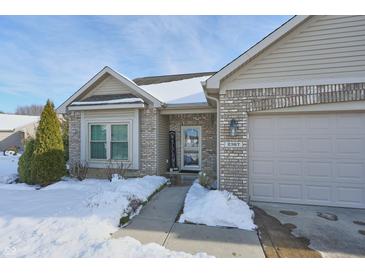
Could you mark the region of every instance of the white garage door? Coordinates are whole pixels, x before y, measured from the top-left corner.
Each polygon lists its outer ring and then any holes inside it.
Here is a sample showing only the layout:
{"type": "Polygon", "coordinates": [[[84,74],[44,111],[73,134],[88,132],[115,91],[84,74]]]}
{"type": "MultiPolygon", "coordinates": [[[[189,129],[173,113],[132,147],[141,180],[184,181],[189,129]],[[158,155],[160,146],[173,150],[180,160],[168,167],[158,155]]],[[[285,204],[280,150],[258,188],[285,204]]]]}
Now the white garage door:
{"type": "Polygon", "coordinates": [[[365,113],[328,113],[326,114],[289,114],[250,116],[249,121],[250,142],[249,147],[249,186],[251,199],[255,201],[267,201],[348,207],[365,208],[365,113]]]}

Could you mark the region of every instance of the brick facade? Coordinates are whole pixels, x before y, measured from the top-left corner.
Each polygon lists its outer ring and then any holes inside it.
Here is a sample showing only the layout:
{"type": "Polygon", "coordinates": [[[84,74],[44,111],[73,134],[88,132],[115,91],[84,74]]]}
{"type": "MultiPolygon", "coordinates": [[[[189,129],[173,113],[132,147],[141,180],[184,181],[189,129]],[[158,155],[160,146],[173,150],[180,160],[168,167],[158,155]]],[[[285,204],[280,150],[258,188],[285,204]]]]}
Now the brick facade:
{"type": "Polygon", "coordinates": [[[154,175],[158,174],[158,170],[157,133],[157,124],[159,112],[156,108],[146,108],[140,111],[140,159],[140,175],[154,175]]]}
{"type": "Polygon", "coordinates": [[[221,91],[220,94],[220,164],[220,187],[234,193],[239,197],[247,201],[249,199],[248,164],[248,120],[249,112],[254,111],[318,104],[365,100],[365,83],[357,83],[353,84],[314,85],[310,86],[301,86],[274,88],[266,88],[233,90],[221,91]],[[230,136],[229,126],[231,119],[235,119],[238,123],[238,130],[236,136],[230,136]],[[225,142],[236,141],[242,142],[242,147],[230,148],[225,146],[225,142]]]}
{"type": "MultiPolygon", "coordinates": [[[[154,175],[158,174],[157,167],[157,118],[159,114],[158,110],[154,108],[147,108],[140,110],[139,114],[140,140],[140,147],[139,145],[140,153],[140,166],[139,170],[132,170],[128,172],[127,176],[135,176],[154,175]]],[[[81,135],[81,111],[72,111],[67,114],[69,121],[69,163],[80,161],[81,153],[81,145],[80,141],[81,135]]],[[[105,177],[105,173],[96,168],[89,168],[89,177],[96,177],[100,178],[105,177]]]]}
{"type": "MultiPolygon", "coordinates": [[[[158,109],[154,108],[146,108],[139,111],[140,143],[140,167],[138,171],[132,170],[128,172],[127,176],[135,176],[154,175],[159,174],[163,175],[159,168],[162,164],[157,161],[166,161],[165,157],[159,157],[159,153],[162,149],[157,146],[162,145],[169,145],[166,142],[162,143],[158,141],[162,134],[168,135],[168,131],[164,132],[158,132],[159,129],[158,122],[170,121],[167,129],[176,131],[177,150],[178,166],[181,167],[181,148],[180,144],[181,136],[181,126],[202,126],[202,170],[206,172],[212,177],[216,177],[216,114],[212,113],[202,114],[189,114],[169,115],[169,119],[162,119],[158,109]]],[[[69,143],[70,163],[80,161],[80,155],[81,111],[73,111],[68,113],[69,125],[69,143]]],[[[104,172],[100,172],[100,169],[94,168],[89,168],[89,177],[105,177],[104,172]]]]}
{"type": "Polygon", "coordinates": [[[69,161],[70,163],[79,161],[80,159],[81,152],[80,148],[81,124],[81,112],[79,111],[72,111],[67,114],[67,116],[69,124],[69,161]]]}
{"type": "Polygon", "coordinates": [[[201,126],[202,130],[202,170],[211,176],[216,177],[216,149],[217,145],[216,140],[216,113],[203,113],[201,114],[180,114],[170,115],[169,119],[170,121],[170,130],[176,131],[176,141],[177,159],[178,167],[181,168],[181,126],[201,126]]]}

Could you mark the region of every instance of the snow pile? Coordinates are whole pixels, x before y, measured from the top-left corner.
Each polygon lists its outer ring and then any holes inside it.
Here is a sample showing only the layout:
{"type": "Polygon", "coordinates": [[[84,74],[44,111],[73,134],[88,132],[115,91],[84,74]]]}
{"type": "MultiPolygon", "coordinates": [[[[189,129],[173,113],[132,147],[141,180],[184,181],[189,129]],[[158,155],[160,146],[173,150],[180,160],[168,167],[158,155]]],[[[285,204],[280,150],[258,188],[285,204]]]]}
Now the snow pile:
{"type": "Polygon", "coordinates": [[[187,222],[212,226],[234,227],[242,229],[251,230],[257,228],[253,222],[254,213],[245,202],[239,199],[231,193],[226,191],[212,190],[208,190],[200,185],[196,180],[189,190],[185,199],[184,209],[179,221],[180,223],[187,222]]]}
{"type": "Polygon", "coordinates": [[[198,253],[194,255],[189,254],[184,252],[173,251],[169,250],[162,246],[154,243],[143,245],[135,239],[130,237],[126,237],[119,239],[115,239],[106,241],[99,245],[95,246],[84,254],[85,257],[120,257],[120,254],[124,254],[123,257],[136,258],[158,258],[165,257],[169,258],[178,257],[188,258],[192,257],[203,258],[211,257],[204,253],[198,253]]]}
{"type": "Polygon", "coordinates": [[[11,152],[7,152],[5,157],[3,152],[1,150],[0,152],[0,184],[6,184],[14,182],[17,178],[17,173],[18,161],[20,156],[19,154],[15,155],[14,156],[11,152]]]}
{"type": "MultiPolygon", "coordinates": [[[[144,201],[166,182],[166,178],[155,176],[147,176],[142,178],[122,180],[112,183],[106,180],[89,179],[82,182],[68,179],[38,190],[33,186],[22,184],[0,184],[0,257],[190,257],[190,254],[170,251],[156,244],[143,245],[136,240],[131,238],[112,239],[110,234],[117,230],[120,218],[127,209],[131,199],[138,199],[144,201]]],[[[204,254],[198,254],[194,256],[204,256],[204,254]]]]}

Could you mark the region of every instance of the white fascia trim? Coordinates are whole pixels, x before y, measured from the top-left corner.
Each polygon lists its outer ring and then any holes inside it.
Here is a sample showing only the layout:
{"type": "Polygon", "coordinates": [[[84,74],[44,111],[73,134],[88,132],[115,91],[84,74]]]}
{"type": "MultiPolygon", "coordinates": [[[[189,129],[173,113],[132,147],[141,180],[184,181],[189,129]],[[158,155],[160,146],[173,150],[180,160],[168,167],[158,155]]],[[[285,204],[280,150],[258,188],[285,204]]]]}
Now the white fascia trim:
{"type": "Polygon", "coordinates": [[[196,108],[194,109],[161,109],[160,112],[161,115],[166,115],[183,114],[193,114],[212,113],[216,113],[216,109],[208,108],[196,108]]]}
{"type": "Polygon", "coordinates": [[[185,114],[204,113],[215,113],[217,109],[210,106],[206,103],[191,103],[189,104],[166,104],[165,107],[160,110],[160,113],[164,115],[173,114],[185,114]]]}
{"type": "Polygon", "coordinates": [[[131,80],[110,68],[111,67],[105,67],[93,77],[84,85],[57,108],[57,113],[64,114],[66,113],[67,106],[68,106],[77,98],[81,95],[96,82],[100,78],[107,73],[111,75],[116,78],[136,92],[135,95],[139,95],[148,101],[152,103],[156,107],[161,107],[162,103],[154,97],[145,91],[137,85],[131,80]]]}
{"type": "Polygon", "coordinates": [[[178,104],[167,104],[169,103],[165,104],[165,108],[173,108],[175,109],[180,108],[204,108],[209,107],[208,103],[194,103],[178,104]]]}
{"type": "Polygon", "coordinates": [[[218,90],[220,85],[220,81],[226,76],[235,70],[249,60],[278,40],[294,28],[296,27],[311,16],[307,16],[302,15],[296,16],[292,18],[270,34],[263,39],[241,55],[216,73],[206,80],[206,89],[213,89],[218,90]]]}
{"type": "Polygon", "coordinates": [[[77,106],[70,106],[66,108],[69,110],[97,110],[116,109],[130,109],[143,108],[146,106],[142,103],[137,103],[139,104],[119,104],[101,105],[77,106]]]}

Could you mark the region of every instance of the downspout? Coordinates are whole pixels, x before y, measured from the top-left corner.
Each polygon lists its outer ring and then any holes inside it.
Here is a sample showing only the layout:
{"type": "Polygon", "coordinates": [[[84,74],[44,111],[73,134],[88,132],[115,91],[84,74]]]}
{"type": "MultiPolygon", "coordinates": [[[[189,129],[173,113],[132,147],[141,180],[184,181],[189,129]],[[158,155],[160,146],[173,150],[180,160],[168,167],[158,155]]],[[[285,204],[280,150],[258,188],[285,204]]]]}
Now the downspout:
{"type": "Polygon", "coordinates": [[[217,122],[216,126],[217,134],[216,132],[217,138],[217,143],[216,147],[217,159],[216,166],[217,164],[217,189],[220,189],[220,125],[219,121],[220,117],[220,106],[219,99],[208,95],[208,94],[205,87],[206,87],[206,82],[202,82],[202,86],[204,87],[204,91],[206,98],[210,99],[216,102],[217,111],[217,115],[216,120],[217,118],[216,124],[217,122]]]}

